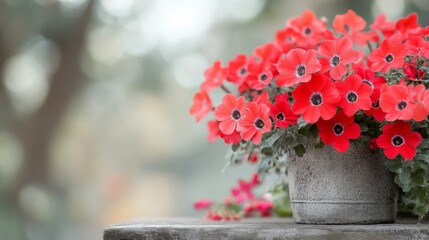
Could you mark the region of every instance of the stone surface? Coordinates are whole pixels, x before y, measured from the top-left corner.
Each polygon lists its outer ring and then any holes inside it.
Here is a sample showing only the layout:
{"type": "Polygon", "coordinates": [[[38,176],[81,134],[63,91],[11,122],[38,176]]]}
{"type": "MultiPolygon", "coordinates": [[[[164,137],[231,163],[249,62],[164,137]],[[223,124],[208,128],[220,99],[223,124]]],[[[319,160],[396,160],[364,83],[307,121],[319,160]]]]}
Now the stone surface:
{"type": "Polygon", "coordinates": [[[104,240],[149,240],[153,239],[162,240],[175,240],[212,239],[216,240],[229,239],[243,240],[266,239],[281,239],[330,240],[362,240],[366,239],[377,240],[429,240],[429,224],[425,223],[416,224],[412,222],[400,220],[395,224],[355,225],[317,225],[299,224],[293,223],[293,219],[282,219],[270,218],[268,219],[249,219],[233,222],[208,222],[190,219],[147,220],[133,222],[109,226],[104,232],[104,240]]]}
{"type": "Polygon", "coordinates": [[[321,149],[314,149],[310,143],[304,156],[289,159],[288,171],[289,187],[293,213],[298,222],[315,224],[386,223],[394,221],[396,214],[397,188],[393,180],[394,176],[386,167],[380,154],[371,152],[367,146],[358,146],[352,143],[346,153],[339,153],[330,146],[326,146],[321,149]]]}

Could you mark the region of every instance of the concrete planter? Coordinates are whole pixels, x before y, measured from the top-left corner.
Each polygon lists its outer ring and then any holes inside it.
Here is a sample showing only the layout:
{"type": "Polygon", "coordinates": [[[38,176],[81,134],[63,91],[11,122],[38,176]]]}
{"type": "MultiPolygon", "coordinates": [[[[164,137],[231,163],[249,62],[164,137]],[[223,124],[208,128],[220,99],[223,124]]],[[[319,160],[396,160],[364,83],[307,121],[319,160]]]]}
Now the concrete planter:
{"type": "Polygon", "coordinates": [[[395,221],[397,206],[397,188],[393,179],[394,175],[386,168],[379,153],[373,153],[366,147],[352,144],[346,153],[339,153],[327,145],[321,149],[315,149],[310,145],[303,156],[290,159],[288,166],[288,173],[290,194],[294,219],[297,223],[318,224],[359,224],[390,223],[395,221]]]}

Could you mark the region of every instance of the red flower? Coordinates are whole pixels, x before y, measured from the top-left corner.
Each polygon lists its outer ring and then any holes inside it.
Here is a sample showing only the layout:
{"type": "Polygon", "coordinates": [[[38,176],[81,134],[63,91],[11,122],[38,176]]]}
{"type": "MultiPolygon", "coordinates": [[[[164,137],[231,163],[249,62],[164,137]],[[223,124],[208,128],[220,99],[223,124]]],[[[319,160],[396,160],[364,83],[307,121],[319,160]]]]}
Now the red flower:
{"type": "Polygon", "coordinates": [[[206,92],[199,92],[194,95],[193,102],[193,104],[190,109],[190,114],[194,116],[195,117],[197,122],[199,122],[203,117],[207,115],[210,111],[212,107],[212,103],[210,98],[206,92]]]}
{"type": "Polygon", "coordinates": [[[404,34],[408,32],[409,30],[414,29],[420,27],[420,26],[418,23],[418,17],[416,13],[412,13],[407,16],[407,17],[399,19],[396,24],[396,26],[395,26],[397,30],[404,34]]]}
{"type": "Polygon", "coordinates": [[[271,121],[269,117],[269,108],[264,104],[259,104],[255,102],[250,102],[247,107],[247,111],[244,112],[242,118],[239,123],[241,126],[241,138],[247,141],[253,140],[254,144],[258,144],[261,142],[262,134],[271,131],[271,121]]]}
{"type": "Polygon", "coordinates": [[[278,45],[283,46],[291,46],[296,43],[299,38],[300,38],[300,34],[294,29],[290,27],[286,27],[286,28],[279,30],[276,34],[275,40],[278,45]]]}
{"type": "Polygon", "coordinates": [[[412,132],[410,124],[402,121],[399,121],[392,124],[388,124],[382,127],[382,134],[377,139],[377,144],[379,147],[384,149],[384,153],[386,157],[390,159],[394,159],[399,153],[403,158],[407,160],[412,160],[416,153],[416,147],[420,145],[422,139],[421,135],[417,132],[412,132]]]}
{"type": "Polygon", "coordinates": [[[276,79],[277,86],[292,86],[297,83],[310,81],[312,73],[315,73],[319,71],[321,67],[316,55],[316,51],[312,49],[307,51],[297,48],[289,51],[286,58],[281,58],[277,64],[277,69],[280,74],[276,79]]]}
{"type": "Polygon", "coordinates": [[[238,127],[239,121],[241,120],[245,105],[245,100],[243,96],[242,96],[237,99],[234,94],[230,93],[225,95],[222,100],[222,104],[215,108],[214,114],[217,120],[220,121],[219,128],[221,132],[228,135],[233,133],[238,127]]]}
{"type": "Polygon", "coordinates": [[[255,63],[250,65],[249,68],[249,73],[245,81],[246,81],[250,88],[257,90],[261,90],[270,83],[273,77],[273,75],[270,69],[270,66],[265,64],[266,63],[262,62],[260,63],[255,63]]]}
{"type": "Polygon", "coordinates": [[[336,86],[340,94],[341,98],[339,105],[344,111],[345,115],[349,116],[353,116],[358,110],[369,110],[371,107],[371,100],[372,88],[363,82],[361,78],[357,75],[349,75],[344,81],[340,81],[336,82],[336,86]]]}
{"type": "Polygon", "coordinates": [[[369,142],[369,147],[371,150],[375,150],[379,148],[376,142],[376,138],[371,138],[369,142]]]}
{"type": "Polygon", "coordinates": [[[219,128],[219,124],[220,122],[216,120],[212,120],[207,122],[207,124],[209,131],[208,141],[211,142],[215,140],[219,137],[221,137],[227,145],[228,144],[239,144],[241,140],[241,138],[240,133],[237,131],[232,132],[234,133],[229,134],[225,134],[221,132],[219,128]]]}
{"type": "Polygon", "coordinates": [[[300,34],[299,41],[296,42],[299,47],[308,48],[314,47],[320,40],[320,39],[324,34],[326,30],[326,23],[322,20],[317,18],[315,14],[312,11],[308,10],[304,11],[302,15],[295,18],[287,22],[287,27],[290,27],[300,34]]]}
{"type": "Polygon", "coordinates": [[[255,96],[254,101],[255,102],[258,104],[264,104],[270,108],[272,104],[269,100],[269,95],[267,91],[263,91],[262,94],[255,96]]]}
{"type": "Polygon", "coordinates": [[[425,120],[427,118],[429,111],[429,91],[425,89],[425,85],[421,84],[418,85],[414,87],[414,93],[416,96],[416,104],[414,108],[413,115],[412,119],[418,122],[425,120]]]}
{"type": "Polygon", "coordinates": [[[275,99],[275,104],[271,106],[270,111],[270,113],[272,117],[275,121],[275,127],[282,128],[286,128],[290,125],[292,124],[296,124],[297,120],[299,116],[292,113],[289,102],[289,97],[287,93],[283,94],[285,95],[278,94],[275,99]]]}
{"type": "Polygon", "coordinates": [[[360,126],[356,123],[354,123],[354,117],[350,117],[346,116],[343,112],[340,112],[331,119],[329,120],[321,120],[316,123],[317,127],[319,130],[319,135],[322,141],[326,145],[332,145],[334,149],[340,152],[346,152],[350,145],[349,139],[357,139],[360,135],[360,126]]]}
{"type": "Polygon", "coordinates": [[[353,42],[348,37],[344,37],[338,40],[327,40],[323,42],[318,49],[318,53],[327,58],[321,58],[320,62],[322,66],[321,72],[325,72],[330,70],[330,77],[336,80],[341,80],[342,76],[346,74],[348,68],[344,65],[350,64],[356,61],[359,57],[358,52],[353,49],[353,42]]]}
{"type": "Polygon", "coordinates": [[[270,42],[258,47],[254,49],[254,54],[260,62],[262,62],[269,66],[274,75],[278,74],[277,73],[277,70],[275,66],[275,65],[278,61],[281,55],[280,49],[275,46],[275,44],[270,42]]]}
{"type": "Polygon", "coordinates": [[[338,103],[341,99],[338,91],[335,86],[329,78],[322,74],[315,74],[311,80],[307,83],[303,83],[297,86],[292,93],[292,95],[295,101],[292,106],[292,112],[295,114],[303,114],[302,116],[305,121],[309,123],[315,123],[321,116],[324,120],[328,120],[336,114],[337,108],[338,103]]]}
{"type": "Polygon", "coordinates": [[[357,42],[361,46],[367,43],[371,36],[370,34],[366,33],[362,33],[362,30],[366,27],[366,23],[364,19],[356,14],[353,10],[348,10],[345,14],[341,15],[336,15],[333,23],[333,27],[335,31],[343,34],[350,37],[353,41],[357,42]]]}
{"type": "Polygon", "coordinates": [[[228,64],[228,75],[227,80],[238,85],[242,83],[247,76],[248,74],[248,66],[250,61],[251,63],[251,58],[250,58],[243,54],[239,54],[241,55],[237,55],[235,59],[231,60],[228,64]]]}
{"type": "Polygon", "coordinates": [[[400,43],[394,44],[390,39],[385,39],[381,44],[381,46],[373,51],[368,58],[372,63],[371,67],[371,71],[376,72],[380,71],[383,72],[387,72],[391,68],[398,68],[402,67],[404,63],[404,59],[407,53],[407,50],[404,44],[400,43]]]}
{"type": "Polygon", "coordinates": [[[207,122],[207,126],[209,131],[208,141],[211,142],[215,141],[220,135],[219,124],[220,123],[216,120],[211,120],[207,122]]]}
{"type": "Polygon", "coordinates": [[[407,44],[408,54],[415,56],[421,56],[425,58],[429,58],[429,42],[425,41],[421,36],[412,36],[408,38],[406,42],[407,44]]]}
{"type": "Polygon", "coordinates": [[[386,14],[379,14],[376,18],[373,24],[371,24],[370,28],[375,31],[381,31],[382,34],[386,37],[388,37],[394,34],[395,30],[395,23],[392,21],[388,21],[385,15],[386,14]]]}
{"type": "Polygon", "coordinates": [[[252,164],[254,164],[258,163],[260,158],[259,154],[255,153],[252,153],[250,156],[246,154],[245,156],[244,154],[243,160],[248,162],[252,164]]]}
{"type": "Polygon", "coordinates": [[[367,111],[365,111],[365,114],[368,116],[372,115],[374,118],[375,119],[380,122],[381,121],[385,119],[386,113],[383,112],[380,106],[380,89],[378,88],[374,88],[371,97],[371,103],[372,101],[371,108],[367,111]]]}
{"type": "Polygon", "coordinates": [[[198,210],[202,209],[206,209],[210,207],[212,205],[212,201],[209,199],[200,199],[196,201],[193,206],[194,206],[194,208],[198,210]]]}
{"type": "Polygon", "coordinates": [[[254,195],[252,191],[253,188],[260,184],[259,174],[255,173],[254,172],[251,179],[247,182],[243,180],[240,179],[238,182],[238,186],[231,189],[231,193],[234,198],[236,203],[239,204],[243,203],[245,201],[254,199],[254,195]]]}
{"type": "Polygon", "coordinates": [[[262,200],[255,200],[252,205],[253,205],[253,209],[258,210],[262,217],[266,217],[271,216],[271,212],[273,208],[274,204],[270,201],[260,199],[262,200]]]}
{"type": "Polygon", "coordinates": [[[407,76],[407,79],[415,81],[421,81],[425,75],[425,70],[421,69],[420,70],[416,69],[414,65],[407,63],[406,63],[403,69],[403,73],[407,76]]]}
{"type": "Polygon", "coordinates": [[[401,120],[409,120],[412,118],[414,105],[415,95],[410,89],[403,85],[392,85],[388,87],[384,87],[381,89],[380,106],[383,112],[387,113],[385,117],[387,121],[393,121],[398,119],[401,120]]]}
{"type": "Polygon", "coordinates": [[[204,72],[205,80],[202,84],[201,87],[201,91],[205,92],[209,92],[215,88],[221,86],[223,82],[226,78],[228,73],[228,69],[226,68],[222,68],[221,63],[220,61],[216,61],[213,65],[204,72]]]}
{"type": "Polygon", "coordinates": [[[365,69],[361,67],[358,67],[354,69],[355,74],[361,77],[363,82],[371,87],[372,89],[379,88],[384,84],[386,83],[386,80],[381,76],[375,76],[375,73],[368,69],[365,69]]]}

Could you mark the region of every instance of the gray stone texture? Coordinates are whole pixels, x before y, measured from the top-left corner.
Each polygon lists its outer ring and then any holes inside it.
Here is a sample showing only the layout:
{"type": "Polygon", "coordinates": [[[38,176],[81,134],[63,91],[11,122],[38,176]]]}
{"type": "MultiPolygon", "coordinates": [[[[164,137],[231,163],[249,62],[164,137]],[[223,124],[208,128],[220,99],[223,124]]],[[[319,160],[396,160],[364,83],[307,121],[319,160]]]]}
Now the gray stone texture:
{"type": "Polygon", "coordinates": [[[104,240],[184,240],[207,239],[219,240],[228,239],[244,240],[267,239],[271,240],[280,239],[326,240],[365,240],[369,239],[374,240],[429,240],[429,224],[417,224],[400,220],[395,224],[353,225],[321,225],[295,224],[291,218],[285,219],[267,218],[269,219],[247,219],[235,222],[210,222],[188,219],[152,220],[140,221],[132,223],[109,226],[104,232],[104,240]]]}
{"type": "Polygon", "coordinates": [[[339,153],[330,146],[326,146],[321,149],[315,149],[310,145],[303,157],[297,157],[289,160],[288,169],[289,187],[293,213],[295,220],[299,223],[322,224],[361,224],[394,222],[396,214],[397,188],[393,179],[394,175],[387,169],[379,152],[371,152],[368,147],[352,144],[346,153],[339,153]]]}

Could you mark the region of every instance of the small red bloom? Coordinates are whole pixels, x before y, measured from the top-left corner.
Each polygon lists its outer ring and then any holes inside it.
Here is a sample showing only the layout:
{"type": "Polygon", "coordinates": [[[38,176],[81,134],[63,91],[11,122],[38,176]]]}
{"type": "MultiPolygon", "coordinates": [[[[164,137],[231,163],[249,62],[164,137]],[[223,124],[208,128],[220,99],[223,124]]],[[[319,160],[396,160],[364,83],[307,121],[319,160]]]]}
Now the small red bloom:
{"type": "Polygon", "coordinates": [[[380,106],[380,89],[378,88],[374,88],[371,97],[371,103],[372,101],[371,108],[367,111],[365,111],[365,114],[368,116],[372,115],[374,118],[375,119],[380,122],[385,119],[386,113],[383,112],[380,106]]]}
{"type": "Polygon", "coordinates": [[[302,82],[306,82],[310,81],[312,73],[316,73],[321,69],[321,65],[318,60],[316,55],[316,51],[312,49],[307,51],[297,48],[289,51],[286,58],[281,58],[277,64],[277,69],[280,74],[276,79],[277,86],[292,86],[298,83],[302,82]]]}
{"type": "Polygon", "coordinates": [[[395,30],[395,23],[392,21],[388,21],[385,15],[386,14],[379,14],[376,18],[373,24],[372,23],[370,27],[372,31],[381,31],[382,34],[386,37],[388,37],[394,34],[395,30]]]}
{"type": "Polygon", "coordinates": [[[243,116],[239,123],[241,127],[241,138],[247,141],[253,140],[254,144],[258,144],[261,142],[262,134],[271,131],[271,121],[269,117],[269,108],[264,104],[259,104],[255,102],[250,102],[247,107],[247,110],[243,114],[243,116]]]}
{"type": "Polygon", "coordinates": [[[254,63],[249,66],[249,73],[245,80],[249,86],[251,88],[257,90],[261,90],[270,83],[273,77],[273,75],[271,71],[271,67],[263,62],[259,63],[254,63]]]}
{"type": "Polygon", "coordinates": [[[328,120],[321,120],[316,123],[317,127],[319,130],[319,135],[322,141],[326,145],[332,145],[334,149],[340,152],[346,152],[350,145],[349,139],[357,139],[360,135],[360,126],[356,123],[354,123],[354,117],[350,117],[346,116],[343,112],[338,112],[332,119],[328,120]]]}
{"type": "Polygon", "coordinates": [[[375,150],[379,148],[376,142],[376,138],[371,138],[369,142],[369,147],[371,150],[375,150]]]}
{"type": "Polygon", "coordinates": [[[393,121],[398,119],[401,120],[409,120],[412,118],[413,114],[415,95],[410,89],[403,85],[392,85],[388,87],[383,87],[381,90],[380,105],[381,109],[386,113],[385,119],[388,121],[393,121]]]}
{"type": "Polygon", "coordinates": [[[407,44],[408,54],[415,56],[421,56],[425,58],[429,58],[429,42],[425,41],[421,36],[412,36],[408,38],[406,42],[407,44]]]}
{"type": "Polygon", "coordinates": [[[373,51],[368,58],[372,63],[371,67],[371,71],[376,72],[380,71],[383,72],[387,72],[391,68],[398,68],[402,67],[404,63],[404,59],[407,53],[407,50],[404,44],[400,43],[394,44],[390,39],[385,39],[381,44],[381,46],[373,51]]]}
{"type": "Polygon", "coordinates": [[[411,13],[406,17],[399,19],[396,24],[395,28],[399,31],[404,34],[408,32],[409,30],[414,29],[420,27],[420,26],[418,23],[418,17],[416,13],[411,13]]]}
{"type": "Polygon", "coordinates": [[[303,83],[297,86],[292,93],[292,95],[295,101],[292,106],[292,112],[295,114],[303,114],[302,116],[305,121],[309,123],[316,123],[321,116],[324,120],[328,120],[333,117],[336,113],[338,104],[341,99],[338,91],[335,86],[329,78],[322,74],[315,74],[311,80],[307,83],[303,83]]]}
{"type": "Polygon", "coordinates": [[[367,43],[370,38],[371,40],[371,34],[366,33],[362,33],[362,31],[366,25],[366,21],[352,10],[348,10],[345,14],[340,15],[336,15],[333,23],[333,27],[335,31],[343,34],[349,37],[356,42],[361,46],[367,43]]]}
{"type": "Polygon", "coordinates": [[[275,104],[271,106],[270,111],[270,113],[275,122],[275,127],[282,128],[286,128],[290,125],[292,124],[296,124],[297,120],[299,116],[292,113],[289,102],[289,97],[287,93],[283,94],[285,95],[278,94],[275,99],[275,104]]]}
{"type": "Polygon", "coordinates": [[[240,143],[241,139],[240,133],[237,131],[232,132],[234,133],[229,134],[225,134],[221,132],[219,128],[219,124],[220,122],[216,120],[212,120],[207,122],[207,124],[209,131],[208,141],[211,142],[215,140],[219,137],[221,137],[227,145],[228,144],[236,144],[240,143]]]}
{"type": "Polygon", "coordinates": [[[382,127],[382,134],[377,139],[377,144],[379,147],[384,149],[384,153],[386,157],[390,159],[394,159],[399,153],[403,158],[407,160],[412,160],[416,153],[416,149],[420,144],[422,140],[421,135],[417,132],[412,132],[410,123],[399,121],[392,124],[388,124],[382,127]]]}
{"type": "Polygon", "coordinates": [[[243,112],[245,107],[245,100],[243,96],[236,98],[235,94],[230,93],[225,95],[222,100],[222,104],[215,108],[214,114],[217,120],[220,121],[219,128],[221,132],[228,135],[232,133],[239,128],[238,124],[242,117],[243,112]]]}
{"type": "Polygon", "coordinates": [[[353,49],[353,43],[349,37],[343,37],[338,40],[326,40],[319,46],[318,53],[324,57],[319,60],[322,65],[321,72],[325,72],[330,70],[330,77],[335,80],[339,80],[347,73],[347,69],[346,65],[357,61],[359,57],[358,52],[353,49]]]}
{"type": "Polygon", "coordinates": [[[324,21],[318,18],[312,11],[308,10],[304,11],[302,15],[294,18],[287,22],[286,26],[292,28],[300,34],[299,40],[296,42],[298,47],[307,48],[311,48],[315,46],[319,42],[321,37],[323,36],[326,31],[326,25],[324,21]]]}
{"type": "Polygon", "coordinates": [[[272,104],[269,100],[269,95],[267,91],[263,91],[260,95],[255,96],[254,101],[255,102],[258,104],[263,104],[269,107],[270,108],[272,104]]]}
{"type": "Polygon", "coordinates": [[[220,123],[216,120],[211,120],[207,122],[207,126],[209,131],[208,141],[211,142],[215,141],[220,135],[219,124],[220,123]]]}
{"type": "Polygon", "coordinates": [[[190,114],[194,116],[195,117],[197,122],[199,122],[203,117],[207,115],[210,111],[212,107],[212,103],[210,98],[206,92],[199,92],[194,95],[193,102],[193,104],[190,109],[190,114]]]}
{"type": "Polygon", "coordinates": [[[228,64],[228,73],[227,80],[238,85],[242,83],[247,76],[248,74],[248,66],[252,59],[243,54],[239,54],[241,55],[237,55],[235,59],[231,60],[228,64]]]}
{"type": "Polygon", "coordinates": [[[414,87],[414,93],[416,96],[416,104],[414,108],[413,115],[412,119],[418,122],[425,120],[427,118],[429,111],[429,92],[423,84],[420,84],[414,87]]]}
{"type": "Polygon", "coordinates": [[[277,73],[277,70],[275,66],[275,65],[278,61],[281,55],[280,49],[273,43],[270,42],[265,44],[254,49],[254,53],[259,63],[264,63],[268,66],[269,66],[274,75],[278,74],[277,73]]]}
{"type": "Polygon", "coordinates": [[[359,110],[369,110],[371,107],[371,100],[372,88],[363,82],[361,78],[357,75],[349,75],[344,81],[340,81],[336,82],[336,86],[340,94],[341,98],[339,105],[347,116],[352,116],[359,110]]]}
{"type": "Polygon", "coordinates": [[[208,92],[207,93],[211,91],[215,88],[221,86],[223,82],[226,78],[228,73],[228,69],[221,66],[221,62],[220,61],[216,61],[213,65],[204,72],[205,80],[201,85],[201,91],[206,92],[208,92]]]}
{"type": "Polygon", "coordinates": [[[407,63],[406,63],[403,69],[403,73],[407,76],[407,79],[414,81],[421,81],[425,75],[425,70],[421,69],[420,70],[416,69],[414,65],[407,63]]]}
{"type": "Polygon", "coordinates": [[[276,43],[280,46],[292,46],[296,43],[300,36],[298,32],[294,29],[290,27],[286,27],[286,28],[280,30],[276,33],[276,37],[275,39],[276,43]]]}
{"type": "Polygon", "coordinates": [[[386,80],[381,76],[375,76],[375,73],[368,69],[362,68],[363,67],[358,67],[354,69],[355,74],[361,77],[363,83],[364,83],[370,86],[372,89],[379,88],[384,84],[386,83],[386,80]]]}
{"type": "Polygon", "coordinates": [[[194,208],[198,210],[202,209],[206,209],[210,207],[212,205],[212,201],[209,199],[201,199],[197,200],[194,204],[194,208]]]}
{"type": "Polygon", "coordinates": [[[253,205],[253,209],[257,210],[260,214],[263,217],[267,217],[271,216],[272,208],[273,210],[274,204],[270,201],[260,199],[262,200],[255,200],[252,205],[253,205]]]}

